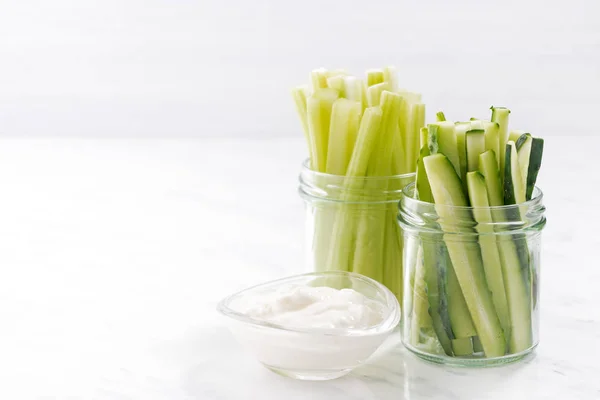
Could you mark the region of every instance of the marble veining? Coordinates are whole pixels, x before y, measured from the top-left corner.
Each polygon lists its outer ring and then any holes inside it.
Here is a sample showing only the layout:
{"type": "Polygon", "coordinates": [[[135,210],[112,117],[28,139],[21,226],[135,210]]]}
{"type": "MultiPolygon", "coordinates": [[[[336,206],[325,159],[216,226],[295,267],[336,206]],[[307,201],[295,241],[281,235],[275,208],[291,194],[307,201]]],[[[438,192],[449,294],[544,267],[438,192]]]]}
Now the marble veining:
{"type": "Polygon", "coordinates": [[[535,355],[515,365],[486,369],[445,368],[421,361],[401,347],[398,330],[369,361],[346,377],[328,382],[303,382],[287,379],[266,370],[241,349],[214,308],[221,297],[252,284],[303,271],[303,204],[296,192],[298,167],[305,154],[303,139],[267,140],[216,139],[186,140],[0,140],[0,263],[3,273],[0,282],[0,399],[312,399],[456,399],[461,400],[528,399],[600,399],[599,367],[600,311],[597,298],[600,273],[594,252],[599,242],[595,226],[600,215],[592,200],[598,196],[600,161],[593,152],[600,146],[600,138],[586,137],[584,146],[576,137],[553,137],[547,140],[539,185],[544,189],[548,223],[543,235],[541,282],[541,343],[535,355]]]}

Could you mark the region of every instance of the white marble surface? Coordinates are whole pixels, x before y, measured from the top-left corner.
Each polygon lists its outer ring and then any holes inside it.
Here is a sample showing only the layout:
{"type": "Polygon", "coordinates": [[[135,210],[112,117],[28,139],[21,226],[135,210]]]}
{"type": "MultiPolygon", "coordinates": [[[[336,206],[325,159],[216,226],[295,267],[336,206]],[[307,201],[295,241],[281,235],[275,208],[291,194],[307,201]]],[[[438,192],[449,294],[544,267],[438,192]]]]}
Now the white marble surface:
{"type": "Polygon", "coordinates": [[[0,399],[269,399],[599,399],[600,319],[598,288],[600,276],[596,254],[600,239],[595,227],[600,221],[597,203],[600,163],[595,151],[600,145],[599,138],[548,137],[540,184],[545,191],[549,222],[543,239],[541,344],[535,357],[513,366],[483,370],[449,369],[421,362],[401,348],[396,334],[369,363],[343,379],[327,382],[298,382],[272,374],[243,353],[213,308],[220,298],[247,285],[302,271],[303,205],[296,192],[296,175],[305,150],[301,139],[263,140],[0,140],[0,399]]]}

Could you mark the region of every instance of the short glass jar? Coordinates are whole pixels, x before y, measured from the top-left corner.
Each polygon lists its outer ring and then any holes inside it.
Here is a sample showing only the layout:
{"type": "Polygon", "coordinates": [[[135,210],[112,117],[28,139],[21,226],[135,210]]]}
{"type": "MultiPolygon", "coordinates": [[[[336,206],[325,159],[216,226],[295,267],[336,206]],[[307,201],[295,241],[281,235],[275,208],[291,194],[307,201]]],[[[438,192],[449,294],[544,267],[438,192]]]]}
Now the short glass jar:
{"type": "Polygon", "coordinates": [[[402,282],[402,240],[400,228],[396,222],[397,206],[402,194],[402,188],[414,180],[414,173],[382,177],[349,177],[316,172],[310,169],[308,159],[303,165],[299,178],[300,183],[299,192],[306,205],[306,223],[307,263],[309,271],[347,271],[365,275],[385,285],[401,302],[402,282]]]}
{"type": "Polygon", "coordinates": [[[404,250],[403,343],[410,350],[422,358],[438,363],[465,366],[487,366],[507,363],[521,359],[537,346],[539,321],[539,283],[541,232],[546,223],[542,191],[535,187],[532,199],[519,205],[492,207],[455,207],[424,202],[414,199],[414,183],[404,188],[399,207],[398,221],[404,232],[404,250]]]}

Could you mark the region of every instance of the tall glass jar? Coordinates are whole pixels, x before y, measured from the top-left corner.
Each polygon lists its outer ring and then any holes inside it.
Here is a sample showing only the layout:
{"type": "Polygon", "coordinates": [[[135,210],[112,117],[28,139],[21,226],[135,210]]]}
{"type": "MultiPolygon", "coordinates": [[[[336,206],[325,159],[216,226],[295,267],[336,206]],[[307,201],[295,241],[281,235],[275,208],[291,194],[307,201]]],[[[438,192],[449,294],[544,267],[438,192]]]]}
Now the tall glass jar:
{"type": "Polygon", "coordinates": [[[532,351],[538,344],[539,310],[539,284],[541,232],[546,222],[542,191],[535,187],[532,199],[522,204],[496,207],[455,207],[422,202],[414,198],[414,183],[404,188],[399,208],[398,221],[404,232],[404,252],[403,343],[410,350],[425,359],[438,363],[468,366],[485,366],[516,361],[532,351]]]}
{"type": "Polygon", "coordinates": [[[403,187],[414,180],[414,174],[409,174],[381,177],[348,177],[311,171],[307,160],[303,165],[299,179],[300,183],[299,192],[306,205],[306,224],[307,262],[309,271],[348,271],[363,274],[384,284],[396,295],[401,304],[402,282],[402,240],[400,228],[396,222],[397,206],[401,196],[403,187]]]}

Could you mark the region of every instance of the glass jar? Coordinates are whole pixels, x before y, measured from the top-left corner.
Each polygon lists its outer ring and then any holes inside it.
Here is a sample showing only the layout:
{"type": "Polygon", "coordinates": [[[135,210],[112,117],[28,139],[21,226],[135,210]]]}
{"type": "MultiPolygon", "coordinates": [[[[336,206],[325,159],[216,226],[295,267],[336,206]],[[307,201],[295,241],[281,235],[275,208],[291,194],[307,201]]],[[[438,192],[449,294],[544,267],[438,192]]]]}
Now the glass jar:
{"type": "Polygon", "coordinates": [[[518,205],[491,207],[454,207],[423,202],[414,199],[414,183],[404,188],[399,208],[398,221],[404,232],[404,254],[403,343],[412,352],[427,360],[439,363],[466,366],[485,366],[516,361],[531,352],[538,345],[539,309],[539,283],[541,232],[546,222],[542,191],[535,187],[532,199],[518,205]],[[476,224],[475,220],[490,222],[476,224]]]}
{"type": "Polygon", "coordinates": [[[309,271],[346,271],[359,273],[374,279],[388,287],[401,303],[402,283],[402,240],[400,228],[396,222],[397,206],[402,194],[402,188],[414,180],[414,173],[382,177],[348,177],[312,171],[307,160],[301,169],[299,192],[306,205],[306,221],[307,267],[309,271]]]}

